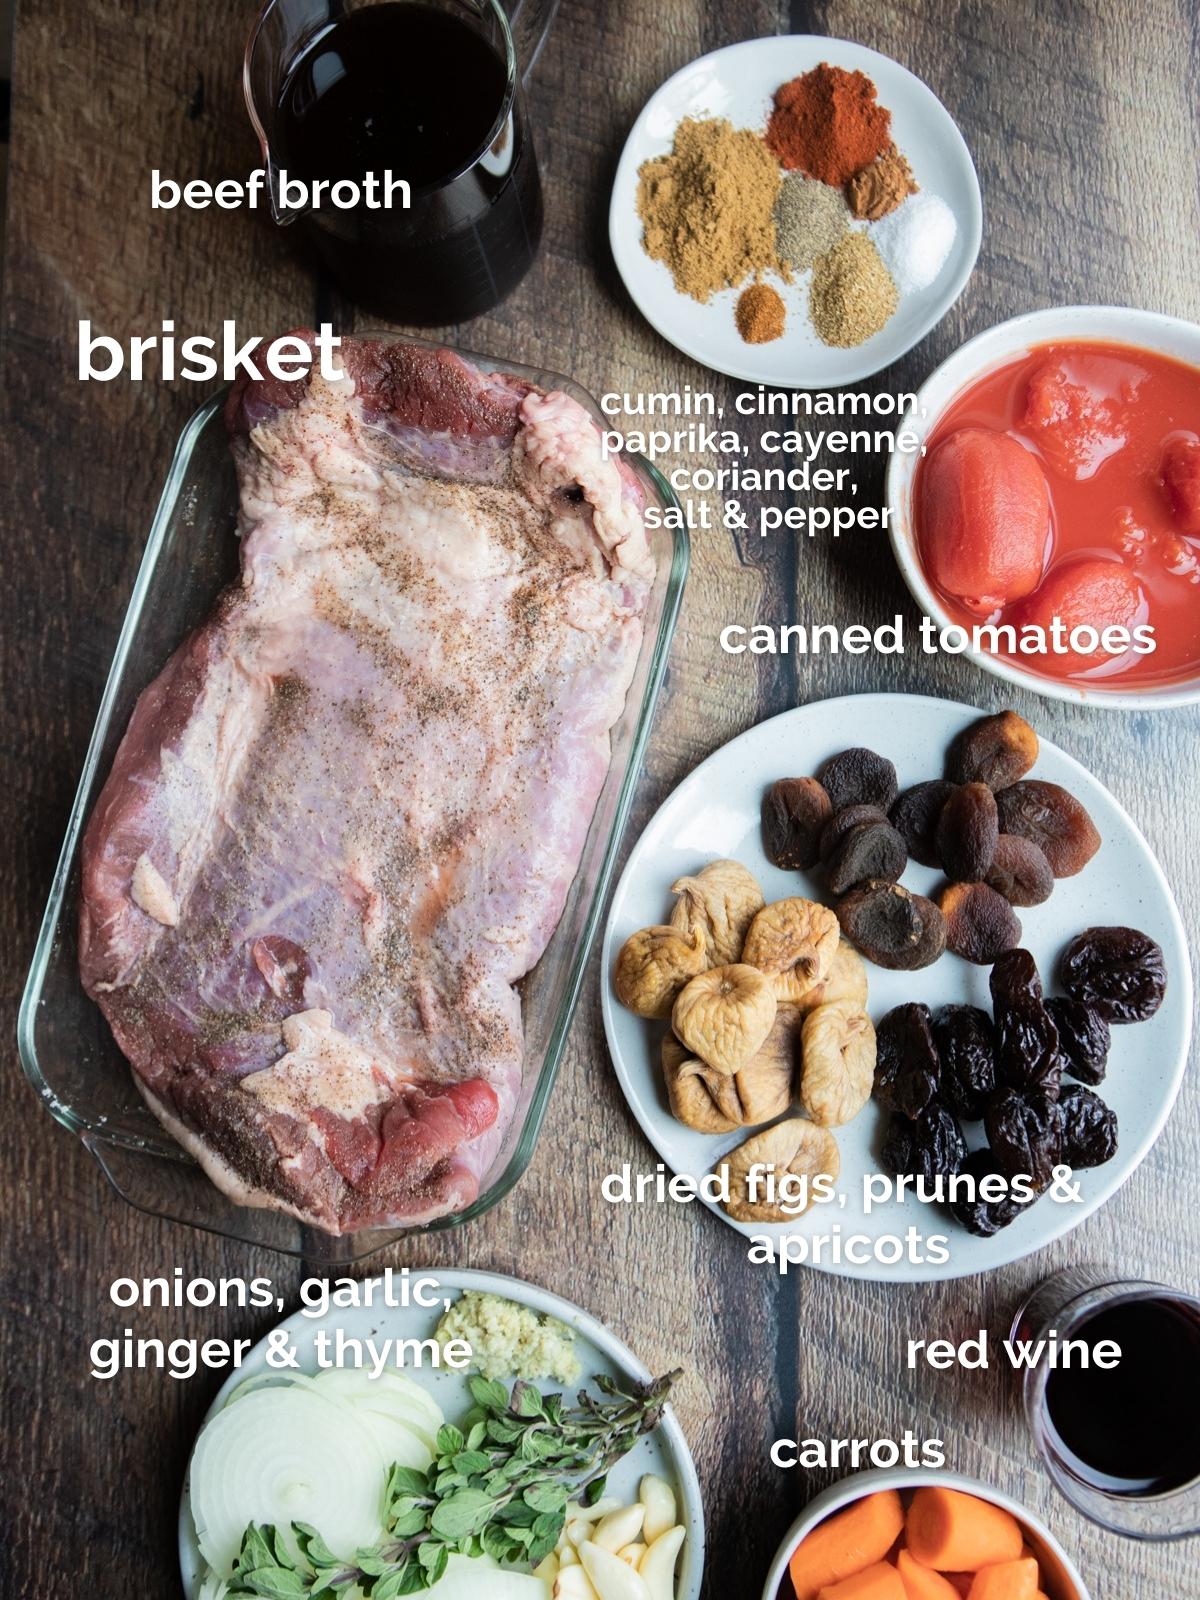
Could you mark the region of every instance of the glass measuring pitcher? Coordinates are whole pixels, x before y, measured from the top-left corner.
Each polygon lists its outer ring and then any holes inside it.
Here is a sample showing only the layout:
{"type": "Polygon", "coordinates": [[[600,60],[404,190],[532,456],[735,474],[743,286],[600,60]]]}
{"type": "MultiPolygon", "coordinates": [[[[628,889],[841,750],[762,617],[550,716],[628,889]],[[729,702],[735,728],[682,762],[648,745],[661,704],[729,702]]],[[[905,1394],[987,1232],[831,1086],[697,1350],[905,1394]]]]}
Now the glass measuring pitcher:
{"type": "MultiPolygon", "coordinates": [[[[542,194],[525,108],[513,29],[499,0],[265,0],[248,43],[243,78],[247,108],[262,150],[274,218],[281,226],[297,222],[343,294],[390,321],[432,326],[461,321],[490,309],[516,286],[534,259],[542,228],[542,194]]],[[[531,66],[552,19],[555,5],[521,0],[514,19],[526,62],[531,66]]]]}

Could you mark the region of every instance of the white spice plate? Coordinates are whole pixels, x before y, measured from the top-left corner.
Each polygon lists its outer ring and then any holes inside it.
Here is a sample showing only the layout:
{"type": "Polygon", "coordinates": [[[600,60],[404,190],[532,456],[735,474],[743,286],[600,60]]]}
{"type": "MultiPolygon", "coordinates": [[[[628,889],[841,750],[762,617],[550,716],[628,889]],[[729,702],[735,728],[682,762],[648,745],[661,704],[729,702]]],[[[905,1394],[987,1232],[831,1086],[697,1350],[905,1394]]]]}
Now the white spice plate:
{"type": "MultiPolygon", "coordinates": [[[[419,1278],[432,1280],[445,1300],[431,1308],[413,1304],[403,1307],[359,1305],[311,1317],[298,1311],[279,1325],[290,1333],[288,1343],[298,1352],[298,1371],[316,1373],[316,1334],[340,1329],[349,1338],[427,1339],[432,1336],[444,1308],[468,1290],[497,1295],[559,1320],[575,1332],[574,1347],[583,1371],[578,1388],[598,1374],[646,1382],[653,1377],[630,1349],[600,1322],[564,1298],[508,1276],[481,1271],[455,1269],[422,1271],[412,1268],[409,1285],[419,1278]]],[[[687,1532],[677,1571],[676,1600],[699,1600],[705,1557],[705,1532],[703,1503],[694,1463],[680,1424],[669,1404],[655,1433],[644,1437],[609,1473],[609,1492],[633,1500],[642,1474],[660,1474],[675,1486],[679,1517],[687,1532]]],[[[433,1396],[451,1423],[472,1405],[466,1374],[416,1367],[406,1372],[433,1396]]],[[[198,1595],[205,1568],[196,1539],[185,1478],[180,1510],[178,1538],[184,1594],[191,1600],[198,1595]]],[[[238,1385],[268,1371],[266,1335],[219,1389],[204,1422],[220,1411],[238,1385]]],[[[547,1391],[560,1386],[547,1379],[537,1385],[547,1391]]]]}
{"type": "MultiPolygon", "coordinates": [[[[1126,925],[1145,931],[1163,947],[1168,981],[1166,998],[1153,1019],[1114,1027],[1107,1075],[1096,1091],[1119,1115],[1119,1149],[1109,1164],[1075,1174],[1080,1201],[1059,1203],[1045,1195],[990,1240],[970,1235],[945,1209],[907,1197],[863,1213],[862,1178],[882,1170],[878,1154],[887,1114],[872,1100],[849,1125],[833,1130],[842,1156],[837,1201],[814,1206],[787,1224],[737,1224],[715,1203],[709,1209],[745,1236],[767,1236],[775,1250],[784,1235],[903,1235],[909,1227],[948,1238],[949,1261],[941,1264],[815,1263],[833,1273],[891,1282],[937,1281],[982,1272],[1027,1256],[1073,1229],[1114,1193],[1144,1159],[1167,1120],[1186,1068],[1192,1021],[1192,972],[1186,937],[1170,887],[1148,844],[1116,799],[1075,759],[1044,739],[1031,776],[1060,784],[1084,803],[1101,835],[1102,846],[1081,874],[1058,881],[1047,903],[1019,911],[1024,945],[1035,956],[1047,993],[1061,992],[1054,980],[1059,954],[1070,939],[1091,925],[1126,925]]],[[[668,920],[672,883],[716,858],[736,858],[757,876],[768,902],[795,894],[829,902],[818,876],[773,868],[763,853],[759,823],[762,794],[778,778],[814,774],[825,760],[850,745],[864,745],[894,761],[901,789],[942,774],[944,753],[957,732],[984,713],[970,706],[928,697],[873,693],[814,702],[769,719],[729,742],[697,767],[665,801],[638,840],[613,898],[602,950],[602,1009],[608,1045],[622,1090],[649,1141],[670,1169],[699,1179],[750,1133],[705,1136],[672,1117],[659,1062],[664,1023],[646,1022],[621,1006],[611,985],[615,958],[626,938],[639,929],[668,920]]],[[[908,974],[868,965],[870,1015],[875,1022],[901,1002],[990,1006],[989,971],[947,953],[926,969],[908,974]]],[[[943,880],[939,873],[911,862],[901,881],[913,891],[928,894],[943,880]]],[[[963,1129],[971,1149],[986,1142],[981,1125],[967,1123],[963,1129]]]]}
{"type": "Polygon", "coordinates": [[[618,270],[634,302],[653,327],[680,350],[711,368],[743,381],[803,389],[832,388],[861,381],[895,362],[935,326],[959,297],[976,262],[982,233],[982,203],[973,160],[955,122],[931,89],[897,62],[861,45],[820,36],[797,35],[762,38],[734,45],[699,58],[674,75],[650,98],[634,125],[619,162],[610,205],[610,242],[618,270]],[[880,103],[891,111],[894,142],[909,161],[920,190],[942,197],[956,217],[957,236],[939,275],[926,290],[905,295],[886,327],[857,348],[835,349],[821,343],[807,313],[811,272],[797,274],[790,286],[770,277],[784,299],[787,315],[783,337],[763,345],[746,344],[737,332],[733,312],[740,289],[721,290],[703,305],[676,290],[668,267],[645,254],[636,206],[639,170],[644,162],[670,152],[676,127],[686,117],[726,117],[735,127],[764,132],[777,87],[824,62],[864,73],[876,83],[880,103]]]}

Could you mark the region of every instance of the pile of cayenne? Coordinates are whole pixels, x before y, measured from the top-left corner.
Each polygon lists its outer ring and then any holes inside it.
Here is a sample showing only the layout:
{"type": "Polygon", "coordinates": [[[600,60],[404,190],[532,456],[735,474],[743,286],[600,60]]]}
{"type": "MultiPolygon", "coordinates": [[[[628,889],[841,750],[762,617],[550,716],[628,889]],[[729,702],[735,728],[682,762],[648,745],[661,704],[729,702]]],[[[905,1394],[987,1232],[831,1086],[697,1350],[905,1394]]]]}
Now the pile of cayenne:
{"type": "Polygon", "coordinates": [[[735,129],[724,119],[684,119],[676,130],[672,152],[642,164],[637,203],[646,253],[669,266],[677,290],[705,303],[716,290],[745,286],[734,310],[737,329],[747,343],[766,343],[783,335],[786,313],[783,298],[764,277],[773,273],[785,282],[812,270],[807,309],[817,335],[826,345],[847,348],[863,343],[886,325],[898,307],[900,294],[928,286],[947,257],[955,234],[954,216],[939,197],[922,195],[920,207],[905,205],[918,188],[907,159],[892,142],[890,111],[879,103],[875,84],[864,74],[824,63],[778,87],[764,133],[735,129]]]}

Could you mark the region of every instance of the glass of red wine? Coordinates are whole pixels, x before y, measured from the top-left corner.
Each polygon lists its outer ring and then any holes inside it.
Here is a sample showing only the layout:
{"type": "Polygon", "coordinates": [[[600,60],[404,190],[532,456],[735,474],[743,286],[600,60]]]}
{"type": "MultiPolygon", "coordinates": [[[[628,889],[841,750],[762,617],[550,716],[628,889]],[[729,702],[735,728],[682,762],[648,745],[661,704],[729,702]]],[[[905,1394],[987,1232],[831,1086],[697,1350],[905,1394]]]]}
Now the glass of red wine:
{"type": "Polygon", "coordinates": [[[1011,1341],[1024,1341],[1032,1357],[1023,1375],[1025,1412],[1034,1440],[1057,1488],[1087,1517],[1118,1534],[1146,1541],[1186,1538],[1200,1531],[1200,1299],[1152,1281],[1120,1281],[1098,1268],[1075,1268],[1043,1281],[1013,1319],[1011,1341]]]}
{"type": "MultiPolygon", "coordinates": [[[[541,237],[542,195],[510,22],[499,0],[265,0],[247,46],[244,73],[245,102],[262,150],[274,218],[281,225],[297,223],[338,288],[352,301],[393,322],[440,326],[478,316],[501,301],[529,270],[541,237]],[[367,204],[366,175],[374,174],[378,201],[388,173],[409,185],[407,209],[395,189],[391,206],[367,204]],[[312,185],[327,180],[317,203],[296,204],[284,176],[312,185]],[[345,183],[363,184],[364,200],[354,206],[334,205],[332,195],[349,193],[345,183]]],[[[529,60],[540,42],[517,14],[529,60]]],[[[543,6],[545,32],[554,8],[543,6]]]]}

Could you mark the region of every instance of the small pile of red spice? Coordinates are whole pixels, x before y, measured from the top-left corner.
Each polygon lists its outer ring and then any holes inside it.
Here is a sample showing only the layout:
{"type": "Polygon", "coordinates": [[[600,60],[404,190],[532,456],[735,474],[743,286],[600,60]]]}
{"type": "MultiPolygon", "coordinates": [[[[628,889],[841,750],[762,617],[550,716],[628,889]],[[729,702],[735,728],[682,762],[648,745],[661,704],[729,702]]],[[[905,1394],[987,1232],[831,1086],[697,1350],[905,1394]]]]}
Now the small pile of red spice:
{"type": "Polygon", "coordinates": [[[891,113],[877,102],[875,84],[866,75],[824,63],[784,84],[776,92],[766,134],[767,145],[785,169],[801,171],[828,184],[840,187],[890,148],[891,113]]]}

